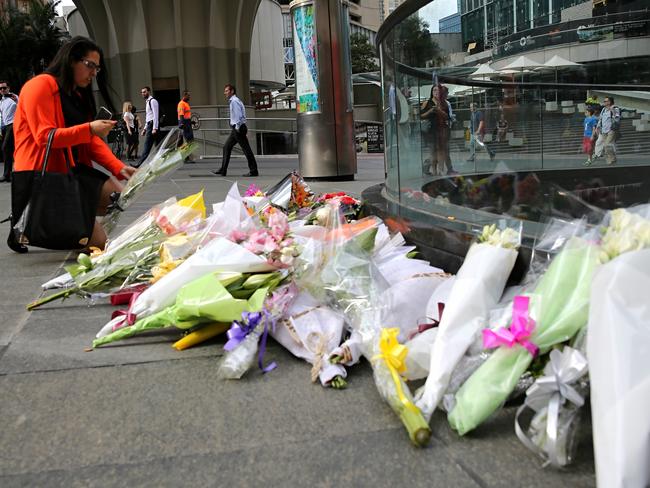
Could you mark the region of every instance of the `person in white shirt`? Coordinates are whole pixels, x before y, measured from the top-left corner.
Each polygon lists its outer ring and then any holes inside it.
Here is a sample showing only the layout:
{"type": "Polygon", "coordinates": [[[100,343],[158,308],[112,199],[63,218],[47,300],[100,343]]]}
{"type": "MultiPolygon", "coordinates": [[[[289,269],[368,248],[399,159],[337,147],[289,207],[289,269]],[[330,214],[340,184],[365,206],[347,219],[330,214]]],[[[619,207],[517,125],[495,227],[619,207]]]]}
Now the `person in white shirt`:
{"type": "Polygon", "coordinates": [[[236,95],[236,90],[233,85],[227,84],[224,88],[224,95],[229,102],[231,133],[224,145],[223,152],[222,165],[220,169],[213,172],[215,175],[226,176],[228,166],[232,150],[235,144],[239,144],[243,151],[247,159],[250,172],[242,176],[255,177],[259,175],[257,164],[247,138],[247,131],[245,109],[244,105],[236,95]]]}
{"type": "Polygon", "coordinates": [[[11,93],[9,84],[5,81],[0,81],[0,132],[1,136],[0,149],[3,154],[4,168],[4,172],[2,177],[0,177],[0,182],[10,182],[13,163],[14,144],[13,125],[18,98],[15,94],[11,93]]]}
{"type": "Polygon", "coordinates": [[[151,94],[151,87],[146,86],[141,89],[141,95],[145,101],[146,109],[145,127],[142,129],[142,133],[145,137],[144,149],[140,158],[137,163],[136,167],[141,165],[145,161],[149,154],[157,137],[159,130],[159,106],[158,102],[151,94]]]}

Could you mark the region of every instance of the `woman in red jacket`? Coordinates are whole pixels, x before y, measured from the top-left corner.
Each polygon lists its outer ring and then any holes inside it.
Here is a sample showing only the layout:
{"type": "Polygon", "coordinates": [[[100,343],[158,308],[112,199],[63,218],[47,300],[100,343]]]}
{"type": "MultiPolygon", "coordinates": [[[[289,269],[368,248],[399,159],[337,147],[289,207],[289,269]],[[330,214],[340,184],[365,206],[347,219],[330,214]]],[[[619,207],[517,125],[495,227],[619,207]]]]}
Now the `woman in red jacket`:
{"type": "Polygon", "coordinates": [[[108,95],[102,50],[91,40],[79,36],[72,39],[62,47],[44,73],[29,80],[21,90],[14,122],[15,147],[14,158],[15,177],[12,176],[12,228],[8,240],[9,247],[17,252],[27,252],[27,248],[18,242],[13,228],[20,218],[30,199],[34,172],[42,169],[48,137],[52,129],[56,129],[48,160],[47,171],[66,172],[66,154],[81,183],[84,201],[93,219],[87,225],[92,226],[92,233],[88,246],[104,247],[107,235],[94,217],[105,213],[112,192],[121,190],[121,186],[111,175],[119,179],[129,179],[136,170],[114,157],[104,139],[117,122],[106,120],[93,120],[96,110],[92,89],[92,81],[97,77],[97,84],[107,105],[112,106],[108,95]],[[92,167],[93,161],[102,166],[107,174],[92,167]]]}

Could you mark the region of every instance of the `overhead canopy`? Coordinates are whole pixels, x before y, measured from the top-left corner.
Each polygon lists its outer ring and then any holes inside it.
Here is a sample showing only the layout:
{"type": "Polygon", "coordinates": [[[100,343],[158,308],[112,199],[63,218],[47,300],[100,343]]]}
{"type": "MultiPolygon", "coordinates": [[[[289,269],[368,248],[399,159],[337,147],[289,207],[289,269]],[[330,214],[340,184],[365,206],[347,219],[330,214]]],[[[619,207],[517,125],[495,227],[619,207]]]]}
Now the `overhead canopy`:
{"type": "Polygon", "coordinates": [[[509,64],[500,69],[499,71],[502,72],[505,70],[512,70],[523,71],[524,69],[537,68],[543,66],[543,65],[523,55],[521,55],[509,64]]]}

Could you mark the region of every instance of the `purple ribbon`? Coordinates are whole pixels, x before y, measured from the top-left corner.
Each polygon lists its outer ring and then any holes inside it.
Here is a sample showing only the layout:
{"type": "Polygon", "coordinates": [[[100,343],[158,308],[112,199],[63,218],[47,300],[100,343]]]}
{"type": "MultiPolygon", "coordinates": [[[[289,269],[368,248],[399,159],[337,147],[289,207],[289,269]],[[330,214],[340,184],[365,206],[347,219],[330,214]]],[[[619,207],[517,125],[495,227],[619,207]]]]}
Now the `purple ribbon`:
{"type": "Polygon", "coordinates": [[[274,361],[265,367],[263,365],[263,358],[265,353],[268,336],[268,324],[271,323],[273,329],[275,329],[275,322],[269,312],[265,310],[264,312],[242,312],[242,321],[234,321],[231,327],[227,332],[228,341],[224,346],[224,350],[231,351],[237,347],[245,338],[255,330],[262,320],[264,320],[264,327],[260,344],[258,358],[258,365],[264,374],[276,368],[278,366],[274,361]]]}
{"type": "Polygon", "coordinates": [[[495,331],[488,329],[483,329],[483,346],[488,349],[504,346],[511,348],[516,344],[523,347],[534,357],[538,354],[539,348],[532,342],[528,340],[530,337],[535,327],[535,321],[529,317],[529,312],[530,298],[525,296],[515,296],[513,302],[512,322],[508,328],[501,327],[495,331]]]}
{"type": "Polygon", "coordinates": [[[224,346],[224,350],[231,351],[237,347],[257,326],[262,318],[262,314],[259,312],[242,312],[242,321],[234,321],[231,327],[227,332],[228,340],[224,346]]]}
{"type": "Polygon", "coordinates": [[[277,366],[276,362],[272,362],[264,368],[263,364],[263,359],[266,348],[266,345],[268,337],[268,325],[271,321],[271,326],[274,332],[275,330],[275,321],[272,316],[269,312],[265,310],[265,314],[264,329],[260,345],[258,357],[258,365],[264,374],[265,373],[269,372],[276,368],[277,366]]]}

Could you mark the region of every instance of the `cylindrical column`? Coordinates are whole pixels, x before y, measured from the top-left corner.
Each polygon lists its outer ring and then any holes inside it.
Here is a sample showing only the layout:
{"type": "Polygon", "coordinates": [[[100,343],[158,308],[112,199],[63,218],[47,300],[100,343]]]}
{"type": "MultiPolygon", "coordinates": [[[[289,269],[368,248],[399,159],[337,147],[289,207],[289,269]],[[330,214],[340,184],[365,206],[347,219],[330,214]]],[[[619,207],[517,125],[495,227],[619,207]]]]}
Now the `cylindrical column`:
{"type": "Polygon", "coordinates": [[[351,64],[349,50],[349,25],[347,4],[340,0],[295,0],[290,4],[293,26],[297,113],[298,148],[300,171],[303,177],[314,179],[353,179],[356,172],[356,151],[352,99],[351,64]]]}

